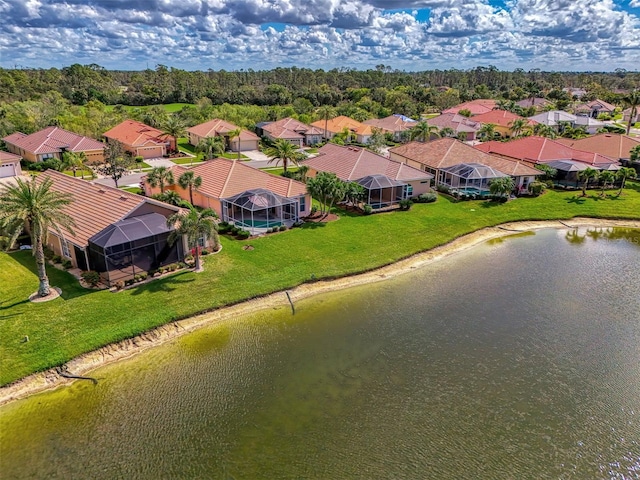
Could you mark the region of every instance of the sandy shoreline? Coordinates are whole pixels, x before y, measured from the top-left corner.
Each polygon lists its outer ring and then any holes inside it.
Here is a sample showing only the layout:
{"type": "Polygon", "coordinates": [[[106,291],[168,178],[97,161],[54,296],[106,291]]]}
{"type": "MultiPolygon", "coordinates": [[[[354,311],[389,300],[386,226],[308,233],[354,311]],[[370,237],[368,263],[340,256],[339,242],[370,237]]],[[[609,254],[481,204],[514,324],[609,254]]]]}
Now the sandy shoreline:
{"type": "MultiPolygon", "coordinates": [[[[496,227],[490,227],[465,235],[439,247],[417,254],[393,264],[369,272],[327,281],[321,281],[301,285],[289,291],[292,302],[315,295],[359,285],[381,281],[404,274],[456,253],[478,245],[488,240],[543,228],[592,227],[621,227],[640,228],[640,220],[614,220],[583,218],[575,218],[567,221],[530,221],[506,223],[496,227]]],[[[131,356],[158,345],[165,343],[200,327],[228,320],[265,309],[288,306],[288,300],[285,292],[279,292],[235,305],[167,324],[128,340],[106,346],[73,359],[66,364],[69,373],[82,376],[99,367],[131,356]]],[[[0,388],[0,405],[46,390],[69,384],[74,380],[60,376],[54,368],[46,371],[31,375],[10,385],[0,388]]]]}

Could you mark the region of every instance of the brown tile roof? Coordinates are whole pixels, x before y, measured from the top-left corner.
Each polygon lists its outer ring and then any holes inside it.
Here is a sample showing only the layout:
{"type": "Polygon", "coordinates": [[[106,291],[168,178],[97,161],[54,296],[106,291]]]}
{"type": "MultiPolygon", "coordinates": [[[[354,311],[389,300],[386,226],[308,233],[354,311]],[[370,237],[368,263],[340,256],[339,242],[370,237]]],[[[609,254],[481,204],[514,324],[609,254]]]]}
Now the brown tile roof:
{"type": "Polygon", "coordinates": [[[405,117],[398,115],[393,115],[378,119],[373,119],[367,120],[361,123],[392,133],[402,132],[412,128],[418,123],[415,121],[409,121],[405,120],[405,117]]]}
{"type": "Polygon", "coordinates": [[[334,173],[344,181],[354,181],[370,175],[382,174],[394,180],[405,181],[434,178],[432,175],[410,166],[378,155],[368,150],[356,147],[347,147],[328,143],[319,149],[319,155],[306,160],[302,163],[315,170],[334,173]]]}
{"type": "Polygon", "coordinates": [[[178,165],[171,168],[176,181],[182,174],[188,170],[194,171],[195,175],[202,177],[202,186],[197,190],[203,194],[218,199],[227,198],[251,189],[264,188],[284,197],[295,197],[306,194],[306,184],[277,175],[273,175],[240,162],[223,158],[216,158],[201,163],[191,168],[178,165]]]}
{"type": "Polygon", "coordinates": [[[477,145],[473,147],[484,152],[497,154],[534,163],[545,163],[549,161],[560,160],[574,160],[579,161],[593,165],[617,163],[615,159],[599,154],[575,149],[553,140],[547,138],[535,136],[530,136],[506,142],[491,141],[477,145]]]}
{"type": "Polygon", "coordinates": [[[449,138],[444,138],[425,143],[413,142],[391,149],[391,152],[422,164],[434,169],[439,169],[449,167],[463,163],[479,163],[493,168],[509,175],[516,176],[539,175],[540,171],[520,162],[485,153],[455,139],[449,138]]]}
{"type": "Polygon", "coordinates": [[[615,159],[629,159],[631,149],[640,144],[640,138],[636,138],[625,135],[609,133],[602,133],[578,140],[561,138],[557,139],[558,142],[576,149],[588,152],[597,153],[615,159]]]}
{"type": "Polygon", "coordinates": [[[471,119],[455,113],[444,113],[426,120],[427,124],[436,126],[440,129],[447,128],[452,128],[456,133],[465,132],[470,132],[468,133],[476,132],[481,128],[481,124],[475,121],[475,119],[471,119]]]}
{"type": "Polygon", "coordinates": [[[458,105],[445,110],[441,113],[459,113],[460,110],[469,110],[471,113],[471,115],[477,115],[488,112],[496,108],[497,104],[495,100],[491,99],[479,99],[471,101],[462,103],[458,105]]]}
{"type": "Polygon", "coordinates": [[[64,149],[74,152],[78,152],[104,149],[104,144],[88,137],[82,136],[55,126],[51,126],[29,135],[17,132],[8,136],[3,139],[6,143],[12,144],[19,148],[35,154],[59,153],[64,149]]]}
{"type": "Polygon", "coordinates": [[[577,112],[584,111],[590,111],[596,107],[599,111],[606,111],[613,112],[616,107],[610,103],[597,99],[592,101],[583,103],[578,105],[573,110],[577,112]]]}
{"type": "Polygon", "coordinates": [[[103,134],[104,137],[118,141],[126,145],[133,146],[141,146],[149,144],[158,144],[165,145],[169,140],[169,136],[160,130],[137,121],[133,120],[125,120],[103,134]]]}
{"type": "MultiPolygon", "coordinates": [[[[225,136],[231,131],[239,128],[239,127],[229,122],[227,122],[221,119],[213,119],[204,123],[196,125],[188,129],[186,131],[202,137],[225,136]]],[[[241,129],[240,138],[241,141],[250,140],[259,140],[259,138],[256,134],[245,129],[241,129]]]]}
{"type": "Polygon", "coordinates": [[[535,97],[532,102],[532,98],[527,98],[516,102],[516,106],[517,105],[523,108],[528,108],[532,106],[542,108],[552,104],[553,103],[544,98],[535,97]]]}
{"type": "MultiPolygon", "coordinates": [[[[488,124],[490,123],[496,125],[508,128],[510,127],[510,123],[516,120],[525,118],[508,111],[495,109],[485,113],[474,116],[473,120],[481,123],[488,124]]],[[[527,125],[535,125],[537,122],[527,119],[527,125]]]]}
{"type": "Polygon", "coordinates": [[[22,157],[18,155],[11,153],[3,151],[0,151],[0,163],[12,163],[16,161],[19,161],[22,157]]]}
{"type": "MultiPolygon", "coordinates": [[[[343,116],[339,116],[332,119],[329,119],[327,123],[327,131],[334,133],[340,133],[346,128],[360,135],[372,135],[372,127],[359,122],[349,117],[343,116]]],[[[321,119],[311,124],[311,125],[321,129],[324,134],[325,119],[321,119]]]]}
{"type": "Polygon", "coordinates": [[[64,211],[74,219],[75,224],[73,235],[63,230],[66,239],[79,246],[83,247],[87,245],[89,238],[113,223],[124,218],[146,202],[157,204],[172,210],[178,210],[177,208],[166,204],[118,189],[72,177],[50,169],[37,176],[37,181],[42,182],[49,177],[53,182],[52,190],[71,194],[73,198],[72,203],[65,207],[64,211]]]}
{"type": "Polygon", "coordinates": [[[305,135],[322,135],[325,131],[315,126],[307,125],[297,120],[289,117],[263,125],[262,129],[270,134],[273,138],[296,139],[300,139],[305,137],[305,135]]]}

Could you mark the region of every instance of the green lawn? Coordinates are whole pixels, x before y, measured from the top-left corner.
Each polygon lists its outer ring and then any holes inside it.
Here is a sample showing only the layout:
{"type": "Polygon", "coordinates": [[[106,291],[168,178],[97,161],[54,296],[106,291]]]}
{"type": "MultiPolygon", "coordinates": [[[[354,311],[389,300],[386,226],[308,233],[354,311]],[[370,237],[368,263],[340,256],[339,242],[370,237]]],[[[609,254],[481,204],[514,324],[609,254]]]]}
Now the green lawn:
{"type": "Polygon", "coordinates": [[[201,155],[197,157],[189,157],[171,158],[170,160],[174,163],[176,164],[187,165],[193,164],[200,163],[204,161],[201,155]]]}
{"type": "Polygon", "coordinates": [[[124,190],[131,193],[138,194],[142,194],[142,189],[138,187],[120,187],[121,190],[124,190]]]}
{"type": "MultiPolygon", "coordinates": [[[[220,155],[220,157],[221,157],[234,160],[239,158],[237,152],[225,152],[220,155]]],[[[240,160],[245,161],[250,160],[249,157],[248,157],[241,153],[240,156],[240,160]]]]}
{"type": "Polygon", "coordinates": [[[49,268],[51,283],[62,288],[63,297],[47,303],[33,304],[25,300],[37,288],[38,282],[30,252],[0,253],[0,357],[1,363],[0,384],[6,384],[34,372],[61,364],[78,355],[109,343],[124,339],[168,322],[257,296],[290,288],[314,278],[332,278],[369,270],[448,242],[457,237],[484,227],[517,220],[567,219],[578,216],[640,219],[640,183],[630,183],[623,197],[617,198],[612,191],[606,199],[598,198],[597,192],[590,192],[587,198],[579,198],[579,192],[548,192],[537,199],[520,199],[504,204],[480,201],[454,203],[442,195],[435,204],[417,204],[408,212],[392,212],[367,216],[344,213],[338,221],[322,224],[308,224],[281,234],[241,241],[222,238],[223,249],[220,254],[205,257],[206,271],[199,274],[184,272],[119,293],[83,290],[68,273],[49,268]],[[241,249],[251,243],[253,250],[241,249]],[[30,342],[21,342],[26,335],[30,342]]]}
{"type": "MultiPolygon", "coordinates": [[[[76,177],[81,178],[82,178],[83,174],[86,179],[90,179],[93,178],[93,172],[89,170],[77,170],[75,174],[76,177]]],[[[71,170],[65,170],[61,173],[63,173],[70,176],[74,176],[74,172],[71,170]]]]}
{"type": "MultiPolygon", "coordinates": [[[[192,145],[188,143],[188,138],[184,137],[178,138],[178,149],[185,152],[190,154],[197,155],[198,160],[194,160],[194,162],[204,160],[204,154],[196,152],[196,148],[192,145]]],[[[231,159],[237,159],[238,157],[237,152],[225,152],[220,155],[220,157],[231,159]]],[[[241,153],[240,158],[242,160],[248,160],[250,158],[241,153]]],[[[190,163],[188,162],[178,162],[174,159],[171,160],[177,163],[190,163]]]]}
{"type": "MultiPolygon", "coordinates": [[[[186,106],[193,105],[195,104],[183,103],[173,103],[169,104],[161,104],[160,106],[164,107],[165,110],[169,113],[174,113],[179,111],[186,106]]],[[[140,109],[144,110],[152,106],[150,105],[148,106],[123,106],[128,111],[136,109],[140,109]]],[[[107,105],[106,108],[107,111],[110,111],[114,109],[115,105],[107,105]]]]}

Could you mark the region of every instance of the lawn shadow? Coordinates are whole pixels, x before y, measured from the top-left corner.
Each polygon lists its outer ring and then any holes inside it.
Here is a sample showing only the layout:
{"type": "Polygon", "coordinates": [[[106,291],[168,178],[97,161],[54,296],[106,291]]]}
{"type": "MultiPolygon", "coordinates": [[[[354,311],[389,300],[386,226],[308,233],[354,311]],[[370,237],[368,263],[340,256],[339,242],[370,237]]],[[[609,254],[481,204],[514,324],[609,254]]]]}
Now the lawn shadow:
{"type": "Polygon", "coordinates": [[[165,277],[166,278],[158,278],[130,289],[133,296],[147,293],[172,292],[181,285],[196,281],[194,278],[185,279],[187,278],[180,278],[192,271],[189,270],[165,277]]]}
{"type": "Polygon", "coordinates": [[[582,205],[580,204],[584,204],[587,198],[588,197],[581,196],[577,196],[575,195],[571,197],[567,199],[566,198],[567,203],[572,203],[582,205]]]}
{"type": "Polygon", "coordinates": [[[19,297],[14,297],[13,299],[5,300],[7,301],[0,302],[0,311],[3,310],[7,310],[22,304],[30,303],[28,298],[21,299],[23,300],[18,300],[19,297]],[[8,302],[10,302],[13,301],[13,303],[8,304],[8,302]]]}
{"type": "MultiPolygon", "coordinates": [[[[69,273],[59,269],[47,263],[46,268],[47,275],[51,286],[60,288],[62,292],[61,299],[68,300],[89,294],[100,291],[83,288],[80,284],[79,280],[69,273]]],[[[24,252],[14,252],[9,255],[21,265],[32,273],[36,280],[34,288],[34,292],[38,289],[37,275],[37,269],[35,261],[31,254],[24,254],[24,252]]]]}
{"type": "Polygon", "coordinates": [[[300,228],[304,230],[305,229],[315,229],[322,228],[326,226],[327,222],[305,222],[300,228]]]}
{"type": "Polygon", "coordinates": [[[488,200],[484,200],[486,201],[481,201],[483,202],[479,205],[483,208],[493,208],[499,206],[504,205],[504,203],[498,201],[488,200]]]}

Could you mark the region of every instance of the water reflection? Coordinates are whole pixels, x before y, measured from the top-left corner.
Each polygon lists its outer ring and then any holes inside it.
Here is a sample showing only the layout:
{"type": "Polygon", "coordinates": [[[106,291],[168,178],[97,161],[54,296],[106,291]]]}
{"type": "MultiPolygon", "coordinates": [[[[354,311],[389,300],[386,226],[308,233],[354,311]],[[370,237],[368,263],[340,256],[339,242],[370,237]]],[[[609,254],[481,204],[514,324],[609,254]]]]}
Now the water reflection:
{"type": "Polygon", "coordinates": [[[640,248],[640,230],[632,228],[612,227],[607,228],[599,227],[578,227],[566,231],[565,237],[569,243],[579,245],[584,243],[587,238],[594,241],[602,240],[613,241],[625,241],[640,248]]]}

